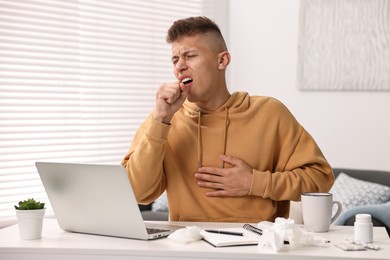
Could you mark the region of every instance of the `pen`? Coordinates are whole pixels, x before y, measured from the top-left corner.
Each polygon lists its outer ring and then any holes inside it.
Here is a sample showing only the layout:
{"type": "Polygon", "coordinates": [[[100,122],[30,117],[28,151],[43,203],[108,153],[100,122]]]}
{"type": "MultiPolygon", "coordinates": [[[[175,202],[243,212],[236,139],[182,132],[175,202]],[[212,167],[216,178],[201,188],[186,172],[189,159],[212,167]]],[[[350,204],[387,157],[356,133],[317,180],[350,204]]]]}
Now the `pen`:
{"type": "Polygon", "coordinates": [[[221,234],[228,235],[243,236],[243,233],[239,232],[228,231],[216,230],[204,230],[207,232],[221,234]]]}

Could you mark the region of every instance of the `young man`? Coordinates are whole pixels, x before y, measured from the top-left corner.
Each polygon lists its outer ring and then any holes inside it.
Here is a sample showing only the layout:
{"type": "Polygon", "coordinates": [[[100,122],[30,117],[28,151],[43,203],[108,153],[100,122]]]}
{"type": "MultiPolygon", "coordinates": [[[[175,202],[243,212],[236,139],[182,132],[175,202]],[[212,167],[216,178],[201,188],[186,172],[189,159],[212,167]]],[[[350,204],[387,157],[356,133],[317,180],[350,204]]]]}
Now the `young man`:
{"type": "Polygon", "coordinates": [[[314,140],[296,120],[284,105],[272,98],[249,95],[243,92],[229,93],[226,82],[225,73],[231,58],[219,28],[214,22],[205,17],[192,17],[176,21],[168,31],[167,42],[172,45],[172,60],[174,73],[177,81],[163,84],[157,89],[155,109],[140,127],[122,164],[127,171],[138,201],[145,204],[150,203],[166,190],[168,195],[170,221],[193,221],[256,222],[264,220],[272,221],[277,217],[288,217],[290,200],[300,200],[301,192],[328,191],[334,182],[332,170],[314,140]]]}

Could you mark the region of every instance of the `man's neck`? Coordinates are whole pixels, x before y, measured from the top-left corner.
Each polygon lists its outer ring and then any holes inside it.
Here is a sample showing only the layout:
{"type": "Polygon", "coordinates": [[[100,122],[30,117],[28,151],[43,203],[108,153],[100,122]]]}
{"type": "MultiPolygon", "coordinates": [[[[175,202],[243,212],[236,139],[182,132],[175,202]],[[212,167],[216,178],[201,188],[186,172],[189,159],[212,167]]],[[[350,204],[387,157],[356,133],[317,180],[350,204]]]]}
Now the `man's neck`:
{"type": "Polygon", "coordinates": [[[207,111],[214,111],[221,107],[229,99],[231,95],[227,89],[226,87],[223,92],[216,95],[211,99],[207,102],[194,102],[195,105],[200,108],[207,111]]]}

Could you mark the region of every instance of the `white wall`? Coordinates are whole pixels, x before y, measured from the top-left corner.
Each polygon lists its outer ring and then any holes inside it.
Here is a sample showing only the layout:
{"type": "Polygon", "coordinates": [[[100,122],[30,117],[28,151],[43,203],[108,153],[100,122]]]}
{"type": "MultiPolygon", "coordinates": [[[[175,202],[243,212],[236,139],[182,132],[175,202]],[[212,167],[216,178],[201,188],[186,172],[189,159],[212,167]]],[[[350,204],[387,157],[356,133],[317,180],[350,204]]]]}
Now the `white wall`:
{"type": "Polygon", "coordinates": [[[344,167],[368,169],[390,170],[390,92],[304,92],[297,89],[297,53],[299,10],[299,0],[230,0],[229,39],[229,47],[232,57],[232,62],[229,69],[229,85],[231,90],[244,90],[253,95],[263,95],[276,97],[283,102],[316,140],[330,163],[334,167],[344,167]]]}

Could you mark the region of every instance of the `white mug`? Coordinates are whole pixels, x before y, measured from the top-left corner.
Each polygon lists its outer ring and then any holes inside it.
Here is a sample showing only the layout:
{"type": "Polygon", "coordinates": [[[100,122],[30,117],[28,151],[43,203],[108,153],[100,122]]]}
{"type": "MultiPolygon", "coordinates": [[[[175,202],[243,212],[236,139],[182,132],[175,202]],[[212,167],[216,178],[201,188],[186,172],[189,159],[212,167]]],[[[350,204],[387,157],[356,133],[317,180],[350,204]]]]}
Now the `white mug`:
{"type": "Polygon", "coordinates": [[[340,215],[342,207],[341,203],[337,201],[333,201],[333,196],[331,193],[321,192],[307,192],[301,194],[302,210],[303,224],[309,231],[316,232],[329,232],[330,224],[340,215]],[[337,206],[337,211],[332,218],[332,210],[335,203],[337,206]]]}

